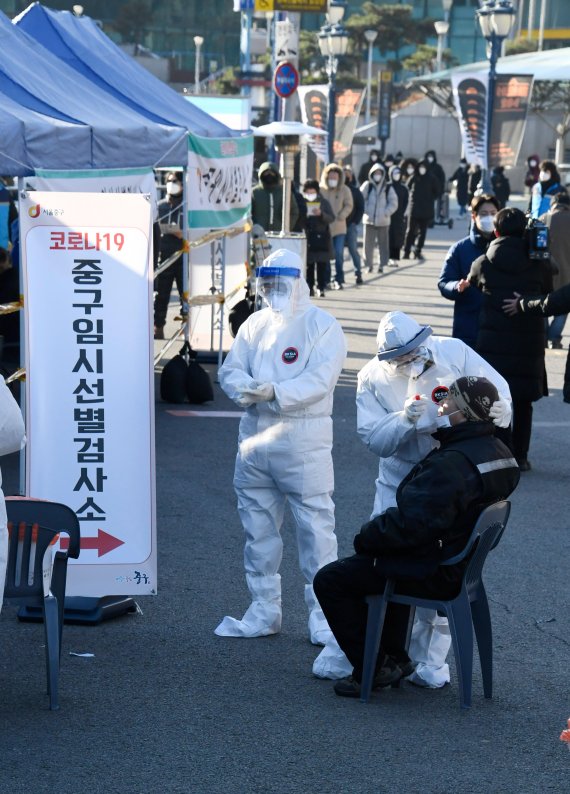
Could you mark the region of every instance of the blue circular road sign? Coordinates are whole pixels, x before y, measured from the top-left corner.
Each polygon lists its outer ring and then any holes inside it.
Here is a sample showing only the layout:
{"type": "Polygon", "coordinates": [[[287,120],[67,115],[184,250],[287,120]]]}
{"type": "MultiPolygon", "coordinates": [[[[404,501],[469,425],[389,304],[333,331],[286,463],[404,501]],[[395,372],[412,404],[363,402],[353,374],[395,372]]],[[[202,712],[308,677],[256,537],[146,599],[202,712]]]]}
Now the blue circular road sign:
{"type": "Polygon", "coordinates": [[[286,99],[292,96],[297,89],[299,84],[299,74],[294,65],[288,62],[282,62],[277,67],[274,73],[273,80],[274,91],[282,98],[286,99]]]}

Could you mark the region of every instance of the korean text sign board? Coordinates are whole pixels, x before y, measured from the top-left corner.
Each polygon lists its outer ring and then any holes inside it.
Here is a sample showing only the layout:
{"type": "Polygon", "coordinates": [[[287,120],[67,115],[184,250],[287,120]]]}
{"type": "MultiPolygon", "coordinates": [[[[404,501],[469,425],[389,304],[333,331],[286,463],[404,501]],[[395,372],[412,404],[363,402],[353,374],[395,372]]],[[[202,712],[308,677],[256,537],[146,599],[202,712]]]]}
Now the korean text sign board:
{"type": "Polygon", "coordinates": [[[328,8],[328,0],[255,0],[255,6],[254,10],[257,12],[305,12],[303,13],[311,12],[326,13],[328,8]]]}
{"type": "Polygon", "coordinates": [[[153,368],[152,364],[151,311],[151,204],[148,196],[34,191],[19,194],[25,315],[26,406],[27,410],[26,495],[65,503],[77,513],[81,528],[81,555],[69,563],[67,594],[96,597],[107,595],[138,595],[156,593],[156,551],[153,368]]]}

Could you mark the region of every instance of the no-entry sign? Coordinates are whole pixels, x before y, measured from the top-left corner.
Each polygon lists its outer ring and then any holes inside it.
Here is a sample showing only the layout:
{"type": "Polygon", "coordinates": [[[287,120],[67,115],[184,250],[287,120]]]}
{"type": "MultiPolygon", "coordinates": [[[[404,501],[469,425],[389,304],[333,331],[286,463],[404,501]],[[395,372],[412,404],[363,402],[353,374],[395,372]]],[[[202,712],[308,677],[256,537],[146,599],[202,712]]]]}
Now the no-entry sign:
{"type": "Polygon", "coordinates": [[[292,96],[297,89],[299,84],[299,74],[294,65],[288,62],[283,62],[278,65],[274,73],[273,82],[275,92],[282,98],[286,99],[292,96]]]}

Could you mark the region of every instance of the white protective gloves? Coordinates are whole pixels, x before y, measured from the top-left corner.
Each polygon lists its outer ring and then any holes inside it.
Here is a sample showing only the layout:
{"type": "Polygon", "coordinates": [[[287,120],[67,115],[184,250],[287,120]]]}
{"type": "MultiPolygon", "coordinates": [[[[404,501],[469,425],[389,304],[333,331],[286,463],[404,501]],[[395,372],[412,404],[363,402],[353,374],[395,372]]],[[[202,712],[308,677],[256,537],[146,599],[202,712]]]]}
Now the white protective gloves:
{"type": "Polygon", "coordinates": [[[437,427],[436,423],[437,415],[437,405],[429,398],[424,394],[408,398],[404,404],[404,416],[411,422],[415,424],[418,431],[429,432],[434,432],[437,427]]]}
{"type": "Polygon", "coordinates": [[[269,383],[265,383],[253,388],[244,388],[235,398],[236,403],[242,407],[248,407],[256,403],[263,402],[269,402],[275,399],[275,392],[273,384],[269,383]]]}
{"type": "Polygon", "coordinates": [[[505,399],[500,397],[497,401],[494,402],[489,411],[489,415],[492,419],[495,425],[502,428],[510,427],[512,413],[511,404],[505,399]]]}

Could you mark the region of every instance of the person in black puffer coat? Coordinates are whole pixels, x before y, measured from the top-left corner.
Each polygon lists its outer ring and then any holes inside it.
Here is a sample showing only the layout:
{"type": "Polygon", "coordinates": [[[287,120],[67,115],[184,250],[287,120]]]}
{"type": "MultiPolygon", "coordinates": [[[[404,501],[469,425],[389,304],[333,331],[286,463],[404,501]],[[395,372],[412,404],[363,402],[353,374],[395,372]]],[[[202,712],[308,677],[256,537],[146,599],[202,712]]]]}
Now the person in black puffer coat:
{"type": "Polygon", "coordinates": [[[438,195],[439,185],[429,171],[427,162],[422,160],[416,166],[414,175],[408,180],[407,185],[409,192],[409,203],[410,211],[404,249],[404,259],[409,259],[413,246],[415,258],[424,262],[422,251],[428,226],[434,220],[434,202],[438,195]]]}
{"type": "Polygon", "coordinates": [[[318,296],[325,297],[325,290],[327,286],[327,270],[333,254],[330,230],[330,225],[334,220],[334,213],[328,201],[321,195],[319,181],[312,179],[307,179],[303,186],[303,196],[307,209],[305,224],[307,243],[307,259],[306,280],[312,297],[315,293],[315,269],[316,267],[318,296]]]}
{"type": "Polygon", "coordinates": [[[406,228],[406,212],[408,207],[409,197],[409,191],[405,184],[402,183],[402,173],[399,165],[393,165],[389,171],[389,177],[390,183],[398,198],[398,208],[392,215],[390,220],[389,239],[389,259],[388,264],[391,266],[397,266],[400,259],[400,252],[405,240],[406,228]]]}
{"type": "Polygon", "coordinates": [[[524,213],[515,208],[504,208],[495,217],[496,238],[488,247],[486,254],[473,261],[468,277],[469,282],[483,292],[483,298],[476,349],[508,382],[513,401],[513,421],[511,439],[507,438],[522,471],[530,469],[527,456],[530,443],[532,420],[532,403],[544,396],[546,383],[544,355],[545,337],[544,321],[541,317],[519,316],[510,319],[503,311],[502,302],[516,291],[523,296],[548,292],[551,279],[548,268],[539,261],[529,259],[527,243],[525,239],[526,219],[524,213]]]}

